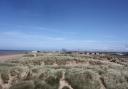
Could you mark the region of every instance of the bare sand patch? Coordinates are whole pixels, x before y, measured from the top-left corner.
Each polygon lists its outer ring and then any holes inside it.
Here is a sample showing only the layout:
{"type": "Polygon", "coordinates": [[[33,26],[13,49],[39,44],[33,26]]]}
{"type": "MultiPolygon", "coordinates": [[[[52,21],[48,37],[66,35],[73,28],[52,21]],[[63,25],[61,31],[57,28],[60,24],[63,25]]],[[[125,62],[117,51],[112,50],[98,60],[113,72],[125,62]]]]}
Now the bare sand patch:
{"type": "Polygon", "coordinates": [[[11,55],[1,55],[0,58],[0,62],[4,62],[4,61],[16,59],[23,56],[25,54],[13,54],[11,55]]]}

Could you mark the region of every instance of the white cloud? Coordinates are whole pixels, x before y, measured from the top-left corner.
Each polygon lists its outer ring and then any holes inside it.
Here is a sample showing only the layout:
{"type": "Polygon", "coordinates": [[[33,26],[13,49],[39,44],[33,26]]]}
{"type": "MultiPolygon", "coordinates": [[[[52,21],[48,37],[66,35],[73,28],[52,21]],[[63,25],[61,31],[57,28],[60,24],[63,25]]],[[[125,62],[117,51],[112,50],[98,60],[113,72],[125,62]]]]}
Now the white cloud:
{"type": "Polygon", "coordinates": [[[38,49],[53,48],[59,48],[76,49],[93,49],[110,50],[128,50],[125,46],[126,42],[120,41],[106,41],[90,40],[83,40],[69,39],[68,37],[68,39],[64,37],[55,37],[44,35],[35,34],[31,33],[31,34],[20,32],[22,31],[8,31],[4,32],[1,32],[0,35],[0,47],[7,48],[24,48],[22,49],[26,48],[30,49],[34,48],[38,49]]]}

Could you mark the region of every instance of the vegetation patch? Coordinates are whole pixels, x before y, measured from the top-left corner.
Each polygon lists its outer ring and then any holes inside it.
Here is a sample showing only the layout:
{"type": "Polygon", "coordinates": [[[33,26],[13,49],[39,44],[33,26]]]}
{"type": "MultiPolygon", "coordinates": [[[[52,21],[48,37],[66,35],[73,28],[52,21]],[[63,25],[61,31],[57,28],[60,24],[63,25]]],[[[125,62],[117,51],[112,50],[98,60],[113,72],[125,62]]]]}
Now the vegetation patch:
{"type": "Polygon", "coordinates": [[[79,55],[70,54],[48,53],[43,54],[39,53],[36,57],[32,57],[28,54],[20,58],[13,60],[8,61],[4,63],[0,63],[0,89],[59,89],[59,87],[63,85],[62,89],[72,89],[70,88],[77,89],[128,89],[128,66],[124,65],[124,61],[126,65],[127,63],[127,58],[120,58],[104,56],[87,56],[79,54],[79,55]],[[112,61],[112,60],[116,60],[117,61],[112,61]],[[65,86],[63,84],[64,82],[65,86]]]}

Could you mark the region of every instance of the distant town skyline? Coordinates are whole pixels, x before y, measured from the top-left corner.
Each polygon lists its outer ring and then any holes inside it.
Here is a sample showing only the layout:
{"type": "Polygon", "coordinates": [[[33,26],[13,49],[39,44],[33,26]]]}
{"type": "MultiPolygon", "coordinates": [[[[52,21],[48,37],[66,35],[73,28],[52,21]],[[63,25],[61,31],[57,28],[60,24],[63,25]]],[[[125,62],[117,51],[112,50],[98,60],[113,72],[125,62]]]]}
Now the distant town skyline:
{"type": "Polygon", "coordinates": [[[28,50],[39,49],[59,49],[66,48],[64,49],[96,50],[107,50],[124,51],[128,51],[128,1],[126,0],[0,0],[0,49],[24,49],[28,50]]]}

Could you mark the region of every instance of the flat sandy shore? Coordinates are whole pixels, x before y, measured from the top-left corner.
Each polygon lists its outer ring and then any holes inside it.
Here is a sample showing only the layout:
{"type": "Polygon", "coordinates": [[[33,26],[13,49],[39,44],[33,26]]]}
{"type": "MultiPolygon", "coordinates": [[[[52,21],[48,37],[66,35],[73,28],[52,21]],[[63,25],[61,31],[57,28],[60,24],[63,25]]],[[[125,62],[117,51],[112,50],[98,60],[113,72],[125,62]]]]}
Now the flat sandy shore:
{"type": "Polygon", "coordinates": [[[25,54],[11,54],[9,55],[1,55],[0,58],[0,62],[5,62],[3,61],[11,60],[15,59],[19,57],[21,57],[25,54]]]}

